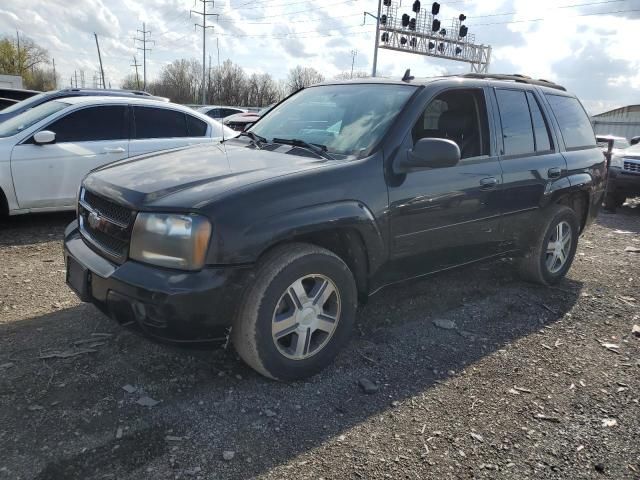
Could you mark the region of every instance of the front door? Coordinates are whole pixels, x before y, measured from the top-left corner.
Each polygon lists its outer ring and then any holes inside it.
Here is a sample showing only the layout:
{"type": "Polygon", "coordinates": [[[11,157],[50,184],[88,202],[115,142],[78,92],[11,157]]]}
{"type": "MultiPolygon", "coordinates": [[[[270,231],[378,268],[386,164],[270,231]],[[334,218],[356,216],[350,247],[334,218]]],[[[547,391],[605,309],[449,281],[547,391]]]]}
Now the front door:
{"type": "Polygon", "coordinates": [[[393,281],[444,269],[496,254],[501,249],[500,210],[496,195],[502,181],[502,173],[490,132],[484,89],[448,89],[431,100],[407,137],[398,155],[404,155],[421,138],[447,138],[457,142],[461,151],[461,161],[454,167],[431,169],[410,173],[389,183],[391,250],[392,267],[387,281],[393,281]]]}
{"type": "Polygon", "coordinates": [[[41,129],[52,131],[57,135],[54,143],[42,145],[34,144],[32,135],[14,148],[11,157],[11,168],[19,208],[65,208],[74,206],[79,186],[85,175],[93,169],[128,157],[127,107],[123,105],[110,105],[108,106],[92,106],[73,111],[41,129]]]}

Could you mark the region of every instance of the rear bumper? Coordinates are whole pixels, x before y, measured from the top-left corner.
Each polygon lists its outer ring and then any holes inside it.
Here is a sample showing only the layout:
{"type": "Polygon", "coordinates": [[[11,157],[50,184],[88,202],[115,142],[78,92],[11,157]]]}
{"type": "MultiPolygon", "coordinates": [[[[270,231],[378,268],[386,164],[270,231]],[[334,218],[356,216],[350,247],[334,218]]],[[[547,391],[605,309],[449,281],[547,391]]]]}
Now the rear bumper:
{"type": "Polygon", "coordinates": [[[198,272],[185,272],[147,265],[133,261],[127,261],[121,265],[110,262],[89,248],[82,239],[75,221],[65,231],[64,250],[68,271],[71,262],[86,277],[85,288],[78,289],[67,273],[67,282],[78,294],[82,301],[93,303],[103,312],[124,326],[131,327],[159,340],[174,342],[199,342],[224,341],[231,325],[245,285],[251,273],[251,269],[247,267],[206,268],[198,272]]]}
{"type": "Polygon", "coordinates": [[[629,173],[617,167],[611,167],[609,171],[609,177],[607,187],[607,191],[610,193],[619,194],[623,194],[627,196],[636,196],[640,195],[640,174],[634,173],[629,173]]]}

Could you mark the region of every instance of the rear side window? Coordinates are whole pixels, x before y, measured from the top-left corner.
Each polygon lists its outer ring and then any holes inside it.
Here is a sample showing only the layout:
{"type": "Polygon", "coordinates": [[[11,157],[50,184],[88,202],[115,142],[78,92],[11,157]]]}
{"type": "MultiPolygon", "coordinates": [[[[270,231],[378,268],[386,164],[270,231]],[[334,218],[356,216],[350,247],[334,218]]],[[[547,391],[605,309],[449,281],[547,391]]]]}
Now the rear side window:
{"type": "Polygon", "coordinates": [[[74,111],[62,118],[49,125],[44,129],[52,131],[56,134],[56,143],[114,140],[128,139],[126,128],[125,116],[126,110],[126,106],[97,106],[74,111]]]}
{"type": "Polygon", "coordinates": [[[584,109],[580,103],[576,98],[550,94],[546,94],[547,99],[555,116],[558,123],[567,149],[577,149],[587,147],[591,147],[596,145],[595,136],[591,123],[584,109]]]}
{"type": "Polygon", "coordinates": [[[189,136],[187,127],[186,116],[183,112],[160,108],[144,107],[138,107],[134,107],[136,139],[168,138],[183,137],[189,136]]]}
{"type": "Polygon", "coordinates": [[[188,132],[190,137],[201,137],[206,136],[208,124],[205,122],[191,115],[186,115],[187,121],[188,132]]]}
{"type": "Polygon", "coordinates": [[[504,147],[504,155],[519,155],[531,153],[535,151],[534,137],[531,118],[525,91],[496,89],[496,93],[502,126],[504,147]]]}
{"type": "Polygon", "coordinates": [[[526,93],[529,104],[534,131],[535,145],[535,149],[537,152],[548,151],[552,149],[549,134],[549,130],[539,105],[533,94],[530,92],[526,93]]]}

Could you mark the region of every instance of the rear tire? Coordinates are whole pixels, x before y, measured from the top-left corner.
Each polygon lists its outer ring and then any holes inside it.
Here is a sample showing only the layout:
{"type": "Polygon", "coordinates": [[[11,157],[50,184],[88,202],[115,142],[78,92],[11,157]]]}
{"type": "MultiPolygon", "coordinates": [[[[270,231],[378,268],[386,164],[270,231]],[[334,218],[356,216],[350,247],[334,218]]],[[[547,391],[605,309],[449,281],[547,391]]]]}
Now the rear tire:
{"type": "Polygon", "coordinates": [[[520,276],[525,280],[544,285],[551,285],[556,283],[564,277],[571,266],[577,247],[579,232],[579,222],[576,212],[567,206],[557,205],[551,208],[546,220],[542,222],[540,233],[520,262],[519,269],[520,276]]]}
{"type": "Polygon", "coordinates": [[[352,273],[344,261],[330,251],[310,244],[296,243],[275,248],[258,264],[252,284],[247,290],[232,329],[231,338],[237,352],[246,363],[261,374],[273,379],[287,381],[302,379],[317,373],[329,365],[349,338],[355,318],[357,303],[357,289],[352,273]]]}

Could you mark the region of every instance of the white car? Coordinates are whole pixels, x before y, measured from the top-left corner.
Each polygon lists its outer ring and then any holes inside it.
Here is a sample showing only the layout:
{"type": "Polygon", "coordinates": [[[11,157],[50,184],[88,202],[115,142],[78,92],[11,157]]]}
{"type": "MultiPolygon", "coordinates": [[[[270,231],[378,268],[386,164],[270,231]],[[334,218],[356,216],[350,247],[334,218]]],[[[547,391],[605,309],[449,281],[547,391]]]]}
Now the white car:
{"type": "Polygon", "coordinates": [[[180,105],[139,98],[101,97],[84,96],[53,100],[37,106],[0,124],[0,213],[17,214],[47,211],[70,210],[75,208],[77,192],[81,181],[88,172],[100,166],[141,154],[202,143],[220,141],[223,135],[228,138],[238,134],[213,119],[180,105]]]}

